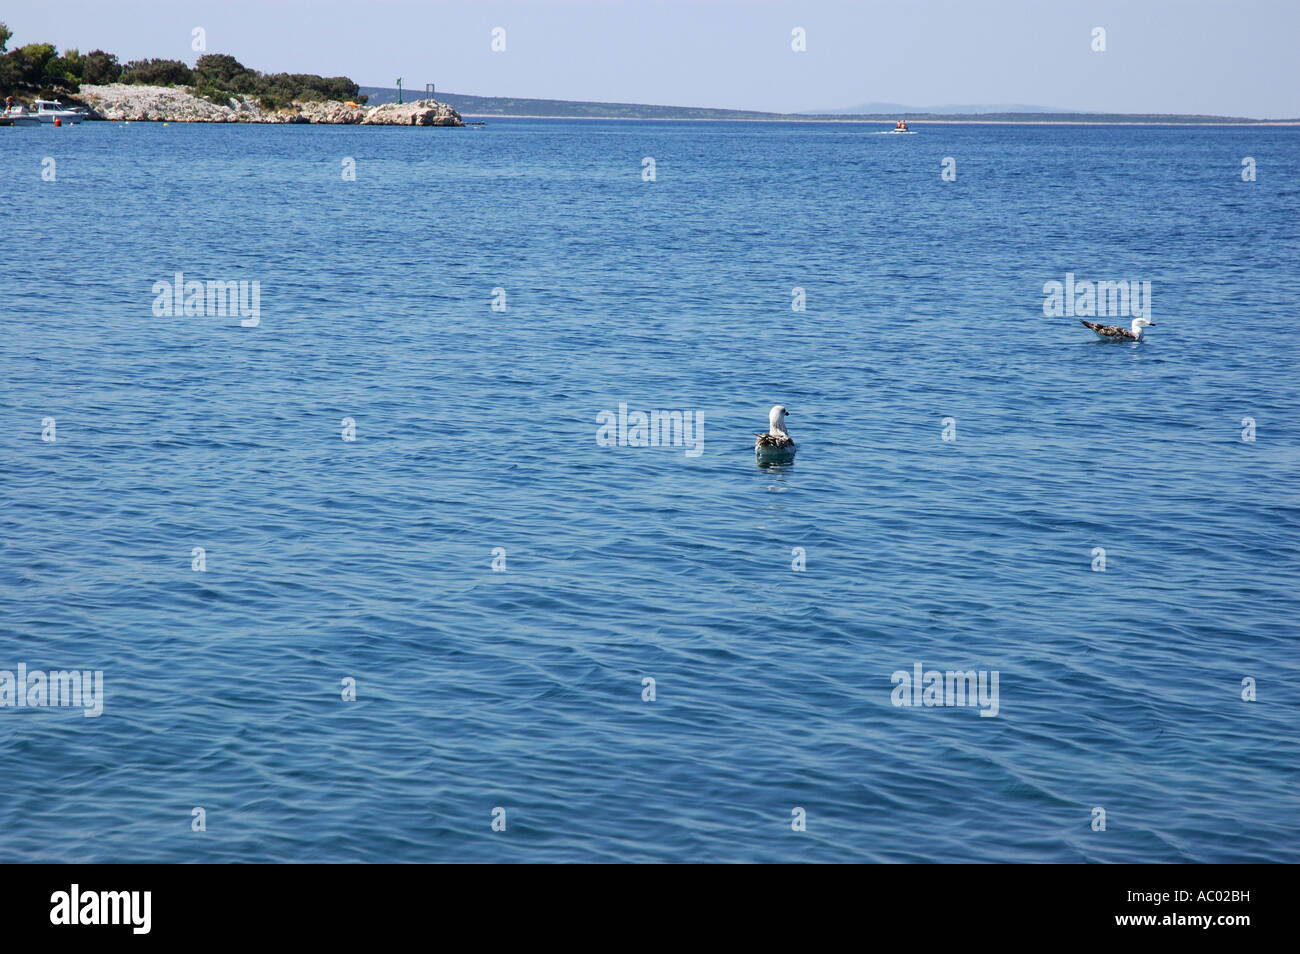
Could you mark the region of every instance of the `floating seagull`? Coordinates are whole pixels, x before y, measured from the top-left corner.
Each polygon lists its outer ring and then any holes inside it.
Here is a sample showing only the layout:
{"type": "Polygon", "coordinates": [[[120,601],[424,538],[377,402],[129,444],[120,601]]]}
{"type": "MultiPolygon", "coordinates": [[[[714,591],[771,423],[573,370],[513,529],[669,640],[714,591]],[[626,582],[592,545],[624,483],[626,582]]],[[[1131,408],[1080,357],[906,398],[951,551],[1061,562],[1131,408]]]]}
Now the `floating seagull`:
{"type": "Polygon", "coordinates": [[[783,405],[775,405],[769,413],[769,432],[757,436],[755,450],[759,464],[787,462],[793,459],[796,449],[795,444],[785,427],[784,419],[789,413],[783,405]]]}
{"type": "Polygon", "coordinates": [[[1148,326],[1154,327],[1155,323],[1144,317],[1133,318],[1131,325],[1131,330],[1116,326],[1106,326],[1080,319],[1081,323],[1092,330],[1103,339],[1140,342],[1143,337],[1143,327],[1148,326]]]}

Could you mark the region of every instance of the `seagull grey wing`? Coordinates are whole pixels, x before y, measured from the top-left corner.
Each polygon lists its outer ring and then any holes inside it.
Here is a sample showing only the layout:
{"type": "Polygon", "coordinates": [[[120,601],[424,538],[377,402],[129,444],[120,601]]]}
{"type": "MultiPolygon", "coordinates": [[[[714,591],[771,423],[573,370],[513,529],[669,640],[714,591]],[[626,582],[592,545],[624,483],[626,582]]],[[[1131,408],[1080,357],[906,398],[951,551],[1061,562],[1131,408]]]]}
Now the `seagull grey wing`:
{"type": "Polygon", "coordinates": [[[1108,338],[1118,338],[1123,339],[1132,337],[1131,333],[1126,329],[1114,326],[1107,326],[1079,319],[1081,323],[1093,331],[1100,336],[1108,338]]]}

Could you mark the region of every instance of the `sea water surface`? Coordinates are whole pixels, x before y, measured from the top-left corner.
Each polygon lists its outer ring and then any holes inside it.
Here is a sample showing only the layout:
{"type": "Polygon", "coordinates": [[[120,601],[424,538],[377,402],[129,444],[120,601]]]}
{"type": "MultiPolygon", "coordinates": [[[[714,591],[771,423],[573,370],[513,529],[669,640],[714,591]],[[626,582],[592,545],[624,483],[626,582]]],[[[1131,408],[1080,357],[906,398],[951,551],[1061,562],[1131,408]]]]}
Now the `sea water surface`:
{"type": "Polygon", "coordinates": [[[1300,131],[1289,127],[919,126],[916,136],[876,135],[883,126],[490,120],[481,130],[120,123],[1,130],[0,670],[103,670],[103,711],[0,707],[0,861],[646,861],[1149,862],[1300,861],[1300,450],[1300,131]],[[1153,328],[1142,345],[1101,343],[1072,317],[1045,317],[1043,286],[1071,273],[1081,280],[1151,281],[1153,328]],[[259,282],[259,320],[155,315],[155,283],[189,279],[259,282]],[[702,415],[701,450],[600,445],[596,417],[619,406],[702,415]],[[893,673],[915,668],[999,673],[998,708],[895,706],[893,673]],[[774,403],[786,404],[799,456],[786,468],[757,468],[752,445],[774,403]]]}

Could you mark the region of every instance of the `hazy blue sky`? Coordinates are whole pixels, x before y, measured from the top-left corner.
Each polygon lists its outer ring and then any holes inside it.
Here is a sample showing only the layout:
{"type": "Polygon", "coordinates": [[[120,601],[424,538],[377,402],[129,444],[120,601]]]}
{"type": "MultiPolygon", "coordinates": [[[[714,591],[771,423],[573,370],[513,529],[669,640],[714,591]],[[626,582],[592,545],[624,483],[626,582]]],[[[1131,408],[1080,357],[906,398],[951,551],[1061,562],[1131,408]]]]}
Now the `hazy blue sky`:
{"type": "Polygon", "coordinates": [[[205,28],[208,52],[225,52],[260,70],[349,75],[360,84],[390,86],[400,74],[409,88],[422,90],[426,82],[460,93],[793,111],[843,107],[873,101],[922,105],[1019,103],[1097,111],[1195,113],[1268,117],[1300,117],[1300,0],[877,0],[858,2],[729,2],[672,0],[485,2],[380,0],[5,0],[0,16],[16,34],[10,44],[47,41],[63,47],[106,48],[125,60],[148,56],[192,60],[191,29],[205,28]],[[807,52],[791,51],[791,29],[807,30],[807,52]],[[490,46],[493,27],[506,30],[506,52],[493,53],[490,46]],[[1107,52],[1092,52],[1092,29],[1106,29],[1107,52]]]}

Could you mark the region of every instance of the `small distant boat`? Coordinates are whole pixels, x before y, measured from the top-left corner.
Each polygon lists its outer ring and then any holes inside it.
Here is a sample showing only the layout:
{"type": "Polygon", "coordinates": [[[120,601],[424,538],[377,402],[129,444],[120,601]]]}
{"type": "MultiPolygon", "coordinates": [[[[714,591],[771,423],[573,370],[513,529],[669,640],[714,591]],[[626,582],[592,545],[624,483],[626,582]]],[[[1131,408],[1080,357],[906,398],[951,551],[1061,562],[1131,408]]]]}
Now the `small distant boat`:
{"type": "Polygon", "coordinates": [[[39,122],[52,123],[57,119],[65,124],[85,121],[89,119],[89,111],[84,106],[67,107],[57,100],[49,100],[35,99],[36,110],[35,117],[39,122]]]}
{"type": "Polygon", "coordinates": [[[888,134],[915,134],[915,132],[909,129],[908,125],[906,120],[898,120],[895,125],[894,129],[885,131],[888,134]]]}

